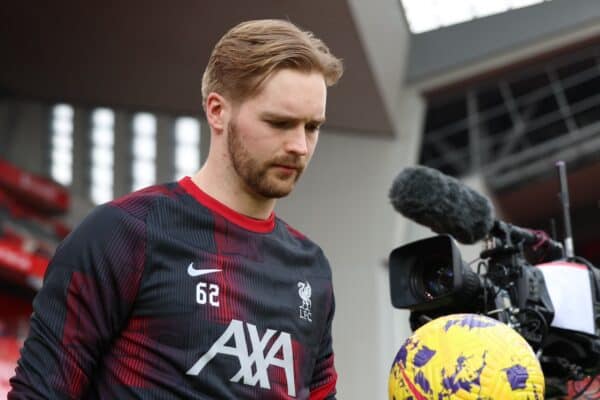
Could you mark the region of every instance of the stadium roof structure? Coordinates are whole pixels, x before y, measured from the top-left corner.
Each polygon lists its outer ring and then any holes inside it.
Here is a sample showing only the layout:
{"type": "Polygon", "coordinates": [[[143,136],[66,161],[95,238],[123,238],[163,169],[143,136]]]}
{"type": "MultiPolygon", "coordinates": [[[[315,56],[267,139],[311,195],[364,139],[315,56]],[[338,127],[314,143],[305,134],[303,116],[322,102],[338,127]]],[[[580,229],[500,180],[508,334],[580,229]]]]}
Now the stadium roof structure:
{"type": "Polygon", "coordinates": [[[393,135],[393,110],[386,106],[382,88],[391,86],[400,94],[403,84],[428,81],[430,89],[464,77],[459,74],[477,74],[481,72],[471,66],[511,53],[526,56],[593,35],[590,25],[598,24],[599,10],[594,0],[556,0],[527,7],[513,8],[506,12],[419,34],[411,34],[400,0],[381,0],[365,5],[360,0],[296,1],[257,0],[252,2],[225,0],[217,2],[186,1],[173,4],[156,0],[113,2],[61,0],[33,5],[21,2],[7,2],[0,11],[0,50],[3,61],[0,67],[0,93],[29,98],[169,112],[176,114],[201,114],[200,77],[212,47],[223,32],[241,20],[257,18],[285,18],[319,34],[345,63],[345,76],[336,88],[329,93],[328,126],[340,130],[385,137],[393,135]],[[399,82],[389,82],[376,75],[387,68],[401,75],[399,82]],[[404,60],[405,66],[389,60],[394,57],[404,60]],[[463,71],[448,78],[448,71],[458,70],[463,71]],[[378,36],[369,35],[368,30],[377,30],[378,36]]]}

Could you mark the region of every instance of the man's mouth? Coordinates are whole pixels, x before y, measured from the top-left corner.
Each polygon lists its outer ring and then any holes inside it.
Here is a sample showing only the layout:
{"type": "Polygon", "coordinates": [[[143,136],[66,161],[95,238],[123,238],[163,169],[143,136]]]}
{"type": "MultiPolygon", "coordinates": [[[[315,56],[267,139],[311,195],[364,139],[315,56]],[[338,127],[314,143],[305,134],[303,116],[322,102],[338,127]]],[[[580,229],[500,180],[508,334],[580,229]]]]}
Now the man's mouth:
{"type": "Polygon", "coordinates": [[[291,164],[273,164],[273,166],[280,174],[289,175],[295,174],[298,175],[302,172],[302,167],[297,165],[291,164]]]}
{"type": "Polygon", "coordinates": [[[287,170],[297,170],[300,168],[297,166],[291,165],[279,164],[275,164],[275,167],[281,168],[287,170]]]}

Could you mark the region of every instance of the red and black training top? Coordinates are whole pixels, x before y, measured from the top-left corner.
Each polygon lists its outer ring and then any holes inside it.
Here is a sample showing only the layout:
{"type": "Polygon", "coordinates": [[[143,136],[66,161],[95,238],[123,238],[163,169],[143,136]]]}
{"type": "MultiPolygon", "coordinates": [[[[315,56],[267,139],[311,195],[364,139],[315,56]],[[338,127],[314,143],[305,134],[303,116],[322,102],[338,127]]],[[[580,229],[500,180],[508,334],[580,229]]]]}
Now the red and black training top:
{"type": "Polygon", "coordinates": [[[266,220],[256,220],[235,212],[200,190],[188,177],[178,182],[150,187],[96,208],[60,245],[47,271],[43,287],[34,300],[30,334],[24,345],[8,399],[173,399],[177,398],[196,399],[334,399],[337,375],[334,368],[331,332],[334,304],[330,267],[320,248],[274,215],[266,220]]]}

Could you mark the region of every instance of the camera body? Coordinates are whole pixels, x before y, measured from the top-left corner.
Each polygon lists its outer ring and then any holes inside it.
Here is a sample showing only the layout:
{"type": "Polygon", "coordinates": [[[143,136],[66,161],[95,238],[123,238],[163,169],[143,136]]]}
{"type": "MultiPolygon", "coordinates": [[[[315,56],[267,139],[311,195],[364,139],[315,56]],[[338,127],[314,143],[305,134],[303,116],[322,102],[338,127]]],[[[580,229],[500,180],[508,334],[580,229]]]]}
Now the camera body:
{"type": "Polygon", "coordinates": [[[586,330],[557,322],[555,318],[559,312],[562,319],[568,312],[560,291],[556,289],[551,293],[545,277],[552,277],[547,271],[556,272],[552,261],[561,260],[563,252],[557,252],[543,246],[531,246],[520,240],[515,240],[508,231],[497,230],[487,236],[476,268],[472,268],[464,262],[451,236],[441,235],[410,243],[393,250],[389,258],[391,298],[393,307],[410,310],[410,323],[413,330],[432,319],[452,313],[478,313],[500,320],[517,330],[528,342],[537,353],[547,382],[548,394],[561,394],[565,392],[566,381],[582,379],[586,375],[600,374],[600,339],[599,335],[600,307],[600,282],[598,269],[582,259],[561,261],[560,268],[576,270],[588,289],[576,287],[572,290],[582,294],[581,300],[586,307],[576,307],[590,310],[583,318],[589,321],[586,330]]]}

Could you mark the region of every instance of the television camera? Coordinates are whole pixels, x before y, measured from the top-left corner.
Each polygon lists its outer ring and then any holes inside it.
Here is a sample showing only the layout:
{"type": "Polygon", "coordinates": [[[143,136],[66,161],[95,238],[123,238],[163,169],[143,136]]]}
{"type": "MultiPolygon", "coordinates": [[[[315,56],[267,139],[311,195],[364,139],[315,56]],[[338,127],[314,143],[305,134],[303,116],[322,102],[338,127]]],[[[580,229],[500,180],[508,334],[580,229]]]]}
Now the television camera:
{"type": "Polygon", "coordinates": [[[546,379],[547,398],[566,395],[566,382],[600,374],[600,271],[583,258],[574,256],[568,206],[568,193],[564,163],[558,162],[561,185],[561,199],[565,223],[565,246],[550,238],[543,232],[520,228],[494,218],[489,200],[456,180],[430,168],[418,167],[405,169],[396,179],[390,191],[390,198],[397,211],[414,221],[427,226],[440,235],[407,244],[392,251],[389,258],[389,271],[392,305],[397,308],[410,310],[410,326],[414,330],[434,318],[453,313],[478,313],[498,319],[518,331],[528,342],[537,354],[546,379]],[[463,260],[454,238],[465,244],[483,242],[483,247],[476,265],[469,265],[463,260]]]}

